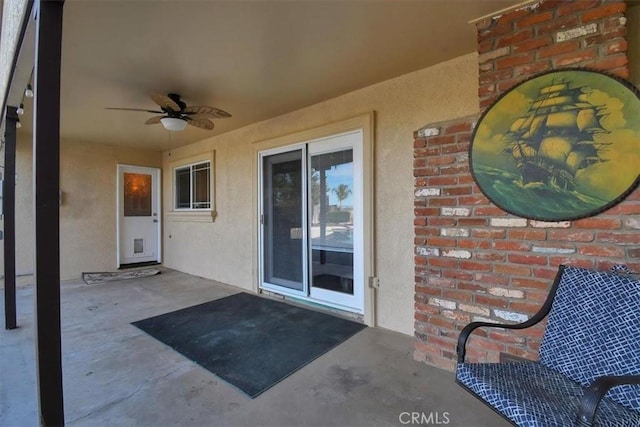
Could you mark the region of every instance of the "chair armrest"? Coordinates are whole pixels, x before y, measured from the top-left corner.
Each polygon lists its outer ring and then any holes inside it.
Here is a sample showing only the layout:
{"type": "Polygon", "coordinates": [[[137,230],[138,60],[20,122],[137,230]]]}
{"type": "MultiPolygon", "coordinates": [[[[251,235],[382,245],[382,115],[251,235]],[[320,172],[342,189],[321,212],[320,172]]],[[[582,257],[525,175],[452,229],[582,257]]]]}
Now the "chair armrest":
{"type": "Polygon", "coordinates": [[[459,336],[456,348],[457,354],[457,363],[463,363],[466,352],[466,343],[471,333],[476,329],[482,327],[489,327],[509,329],[523,329],[531,326],[539,322],[540,319],[532,322],[535,318],[535,316],[525,322],[514,324],[506,324],[487,322],[473,322],[466,325],[461,332],[459,336]]]}
{"type": "Polygon", "coordinates": [[[640,385],[640,375],[625,375],[623,376],[603,376],[598,378],[589,385],[584,394],[580,407],[576,422],[576,426],[581,427],[589,427],[593,426],[597,409],[600,402],[611,388],[623,385],[640,385]]]}

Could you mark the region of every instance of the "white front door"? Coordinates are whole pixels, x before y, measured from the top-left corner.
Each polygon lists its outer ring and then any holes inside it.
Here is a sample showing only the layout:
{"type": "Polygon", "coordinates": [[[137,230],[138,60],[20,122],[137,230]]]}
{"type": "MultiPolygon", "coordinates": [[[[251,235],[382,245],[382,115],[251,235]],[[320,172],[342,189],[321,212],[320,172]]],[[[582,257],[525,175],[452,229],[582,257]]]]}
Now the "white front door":
{"type": "Polygon", "coordinates": [[[118,165],[118,201],[117,205],[118,213],[118,258],[119,266],[145,262],[160,262],[160,197],[159,192],[160,172],[158,168],[123,165],[118,165]]]}

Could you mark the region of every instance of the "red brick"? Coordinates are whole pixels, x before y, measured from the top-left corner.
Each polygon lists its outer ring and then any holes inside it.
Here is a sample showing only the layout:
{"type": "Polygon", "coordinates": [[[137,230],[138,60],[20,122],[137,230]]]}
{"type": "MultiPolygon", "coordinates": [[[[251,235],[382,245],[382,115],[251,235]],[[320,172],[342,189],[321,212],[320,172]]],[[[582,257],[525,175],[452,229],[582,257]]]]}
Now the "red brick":
{"type": "Polygon", "coordinates": [[[485,53],[494,50],[494,48],[495,40],[492,38],[488,38],[488,39],[480,41],[478,44],[477,50],[479,54],[485,53]]]}
{"type": "Polygon", "coordinates": [[[514,344],[519,344],[523,343],[524,339],[511,333],[499,332],[495,332],[495,328],[489,332],[489,339],[505,343],[514,344]]]}
{"type": "Polygon", "coordinates": [[[612,243],[627,244],[631,244],[640,245],[640,233],[631,233],[627,232],[619,233],[614,233],[602,232],[597,234],[597,241],[599,242],[612,243]]]}
{"type": "Polygon", "coordinates": [[[443,188],[442,190],[442,194],[446,196],[447,195],[462,195],[471,194],[472,190],[472,187],[468,186],[470,187],[463,187],[443,188]]]}
{"type": "Polygon", "coordinates": [[[445,227],[454,227],[456,224],[456,219],[452,218],[445,217],[441,217],[437,216],[439,217],[432,217],[428,220],[430,226],[445,227]]]}
{"type": "Polygon", "coordinates": [[[454,198],[432,198],[428,200],[429,207],[430,206],[435,206],[446,207],[457,206],[457,200],[454,198]]]}
{"type": "Polygon", "coordinates": [[[489,241],[483,241],[465,240],[461,240],[457,243],[459,247],[465,249],[482,249],[487,250],[491,249],[491,242],[489,241]]]}
{"type": "Polygon", "coordinates": [[[456,240],[451,238],[437,237],[430,237],[432,238],[428,238],[428,243],[430,246],[437,247],[455,247],[456,245],[456,240]]]}
{"type": "Polygon", "coordinates": [[[537,33],[539,35],[552,35],[559,30],[577,27],[579,24],[579,18],[575,15],[571,15],[567,16],[562,16],[555,19],[551,21],[541,24],[536,27],[537,33]]]}
{"type": "Polygon", "coordinates": [[[625,251],[622,247],[606,246],[598,245],[600,246],[589,246],[581,248],[578,248],[578,254],[583,255],[589,256],[606,257],[612,257],[623,258],[625,255],[625,251]]]}
{"type": "Polygon", "coordinates": [[[414,152],[414,158],[419,158],[432,156],[439,155],[441,151],[442,150],[438,147],[434,148],[422,149],[415,149],[414,152]]]}
{"type": "Polygon", "coordinates": [[[432,257],[428,259],[428,264],[433,267],[446,268],[456,268],[457,266],[457,259],[453,258],[444,258],[432,257]]]}
{"type": "Polygon", "coordinates": [[[511,301],[509,307],[512,310],[522,313],[532,315],[539,311],[542,304],[536,304],[527,302],[515,301],[511,301]]]}
{"type": "Polygon", "coordinates": [[[414,142],[413,147],[416,148],[422,148],[426,146],[426,141],[423,139],[415,139],[414,142]]]}
{"type": "Polygon", "coordinates": [[[620,219],[613,218],[589,217],[591,218],[580,219],[573,222],[573,226],[576,228],[601,229],[607,229],[612,230],[621,228],[621,223],[620,219]]]}
{"type": "Polygon", "coordinates": [[[573,52],[578,51],[580,46],[578,40],[573,40],[565,42],[558,43],[548,47],[542,48],[537,51],[537,58],[540,59],[547,58],[560,55],[569,52],[573,52]]]}
{"type": "Polygon", "coordinates": [[[548,230],[549,240],[556,240],[578,242],[590,242],[594,240],[594,236],[593,232],[587,231],[577,231],[568,229],[566,230],[548,230]]]}
{"type": "Polygon", "coordinates": [[[419,226],[425,226],[427,225],[427,221],[426,218],[414,218],[414,225],[419,226]]]}
{"type": "Polygon", "coordinates": [[[531,270],[527,267],[525,267],[520,265],[498,264],[494,266],[494,273],[501,274],[507,276],[531,276],[531,270]]]}
{"type": "Polygon", "coordinates": [[[513,254],[508,254],[508,262],[519,264],[534,265],[546,265],[548,260],[546,256],[531,255],[513,254]]]}
{"type": "Polygon", "coordinates": [[[416,286],[414,291],[418,294],[423,294],[427,295],[438,296],[442,294],[441,289],[424,286],[416,286]]]}
{"type": "Polygon", "coordinates": [[[475,279],[480,282],[484,284],[495,286],[506,286],[508,282],[508,278],[503,276],[494,274],[481,272],[475,274],[475,279]]]}
{"type": "Polygon", "coordinates": [[[428,158],[427,161],[429,166],[435,166],[448,165],[456,163],[457,159],[453,156],[444,156],[440,155],[442,156],[428,158]]]}
{"type": "Polygon", "coordinates": [[[481,252],[477,252],[473,255],[476,260],[487,261],[502,262],[506,259],[506,255],[505,254],[497,253],[481,252]]]}
{"type": "Polygon", "coordinates": [[[444,289],[441,295],[445,298],[451,299],[456,301],[460,301],[469,302],[472,300],[472,294],[468,292],[461,290],[448,290],[444,289]]]}
{"type": "Polygon", "coordinates": [[[482,286],[477,284],[471,283],[458,283],[458,288],[475,292],[484,292],[487,290],[482,286]]]}
{"type": "Polygon", "coordinates": [[[602,33],[597,33],[584,38],[584,42],[587,47],[595,45],[601,45],[610,41],[613,42],[620,40],[625,40],[626,28],[622,27],[623,28],[615,28],[609,31],[602,33]]]}
{"type": "Polygon", "coordinates": [[[542,60],[544,61],[539,61],[532,63],[519,66],[514,68],[514,73],[524,78],[530,75],[550,70],[551,68],[551,63],[547,60],[542,60]]]}
{"type": "Polygon", "coordinates": [[[490,263],[484,263],[472,261],[464,260],[460,260],[459,265],[459,267],[465,270],[478,271],[491,271],[491,267],[492,267],[490,263]]]}
{"type": "Polygon", "coordinates": [[[487,225],[487,219],[479,218],[458,218],[458,225],[462,227],[482,227],[487,225]]]}
{"type": "Polygon", "coordinates": [[[442,136],[438,136],[428,137],[427,141],[429,145],[437,145],[450,144],[455,142],[455,137],[450,135],[440,135],[442,136]]]}
{"type": "Polygon", "coordinates": [[[481,195],[475,196],[460,197],[459,200],[459,204],[467,206],[472,205],[485,205],[489,203],[489,200],[482,193],[481,195]]]}
{"type": "Polygon", "coordinates": [[[444,277],[453,278],[461,280],[472,280],[474,275],[469,272],[462,271],[458,270],[454,270],[452,271],[443,271],[443,275],[444,277]]]}
{"type": "Polygon", "coordinates": [[[433,168],[427,168],[415,169],[414,172],[414,177],[427,176],[437,175],[440,169],[436,168],[432,167],[433,168]]]}
{"type": "Polygon", "coordinates": [[[509,34],[499,38],[496,41],[496,48],[499,48],[507,46],[513,46],[521,42],[532,39],[533,35],[533,30],[530,28],[510,34],[509,34]]]}
{"type": "Polygon", "coordinates": [[[479,238],[492,239],[504,239],[506,235],[506,231],[502,229],[472,229],[471,232],[472,237],[479,238]]]}
{"type": "Polygon", "coordinates": [[[474,215],[481,216],[505,216],[508,214],[499,208],[494,206],[487,206],[485,207],[478,207],[474,208],[474,215]]]}
{"type": "Polygon", "coordinates": [[[508,22],[517,20],[530,15],[531,13],[531,9],[526,7],[518,9],[506,13],[498,18],[498,21],[502,23],[504,22],[508,22]]]}
{"type": "Polygon", "coordinates": [[[549,11],[544,11],[546,12],[532,14],[531,16],[520,19],[516,24],[518,28],[523,28],[534,25],[551,20],[553,17],[553,12],[549,11]]]}
{"type": "Polygon", "coordinates": [[[512,286],[519,288],[524,288],[539,289],[546,290],[550,288],[551,283],[547,280],[543,280],[532,278],[519,278],[515,277],[517,278],[512,278],[511,282],[512,286]]]}
{"type": "Polygon", "coordinates": [[[480,86],[479,85],[478,94],[481,98],[482,97],[491,95],[495,93],[495,84],[491,83],[492,84],[488,84],[480,86]]]}
{"type": "Polygon", "coordinates": [[[504,58],[498,59],[496,62],[496,66],[497,70],[501,70],[507,68],[515,67],[516,66],[530,63],[534,61],[534,53],[530,52],[524,54],[518,55],[514,55],[504,58]]]}
{"type": "Polygon", "coordinates": [[[492,38],[500,36],[509,33],[513,31],[513,26],[511,22],[502,23],[495,20],[493,24],[489,29],[482,31],[478,32],[479,40],[485,40],[488,38],[492,38]]]}
{"type": "Polygon", "coordinates": [[[521,229],[511,229],[507,231],[507,236],[509,239],[530,241],[528,240],[545,240],[547,233],[545,230],[521,229]]]}
{"type": "Polygon", "coordinates": [[[625,67],[628,65],[628,59],[627,55],[623,54],[615,54],[607,57],[603,59],[602,58],[588,65],[592,68],[602,70],[609,71],[616,68],[625,67]]]}
{"type": "Polygon", "coordinates": [[[482,85],[511,78],[513,75],[513,69],[505,69],[507,70],[498,71],[491,73],[486,73],[482,74],[479,78],[479,84],[482,85]]]}
{"type": "Polygon", "coordinates": [[[436,208],[417,208],[419,209],[414,209],[414,215],[419,217],[420,216],[434,216],[439,215],[440,211],[440,209],[436,208]]]}
{"type": "MultiPolygon", "coordinates": [[[[581,259],[574,257],[550,257],[549,264],[556,267],[560,265],[570,265],[578,267],[587,268],[594,268],[594,263],[592,260],[583,258],[581,259]]],[[[549,274],[549,279],[555,276],[555,271],[549,274]]]]}
{"type": "Polygon", "coordinates": [[[583,13],[581,17],[584,24],[590,21],[600,19],[616,14],[623,14],[626,10],[626,4],[620,0],[619,2],[607,3],[602,6],[588,10],[583,13]]]}
{"type": "Polygon", "coordinates": [[[484,306],[503,308],[507,308],[508,303],[505,299],[488,296],[484,295],[476,294],[474,296],[474,300],[477,304],[486,305],[484,306]]]}
{"type": "Polygon", "coordinates": [[[423,168],[427,166],[427,162],[426,159],[415,159],[413,163],[413,167],[414,169],[419,168],[423,168]]]}
{"type": "Polygon", "coordinates": [[[558,16],[567,15],[572,15],[578,12],[585,10],[594,8],[600,4],[600,0],[581,0],[579,1],[565,1],[563,5],[559,6],[556,12],[558,16]]]}
{"type": "Polygon", "coordinates": [[[442,149],[442,153],[445,154],[468,152],[469,146],[469,145],[468,141],[463,143],[459,144],[443,146],[442,149]]]}
{"type": "Polygon", "coordinates": [[[547,46],[551,45],[553,43],[553,39],[549,36],[543,36],[523,41],[514,45],[513,48],[513,52],[517,54],[534,50],[547,46]]]}
{"type": "Polygon", "coordinates": [[[468,165],[463,165],[465,166],[447,167],[443,167],[440,169],[440,173],[443,174],[450,175],[468,173],[469,169],[468,165]]]}
{"type": "Polygon", "coordinates": [[[554,64],[558,67],[563,67],[571,65],[578,64],[582,62],[595,60],[598,56],[596,48],[590,48],[584,50],[573,52],[555,57],[553,59],[554,64]]]}
{"type": "Polygon", "coordinates": [[[640,204],[621,203],[607,210],[607,213],[613,215],[636,215],[640,214],[640,204]]]}
{"type": "Polygon", "coordinates": [[[526,242],[510,241],[497,241],[493,242],[493,246],[495,250],[511,251],[526,252],[530,251],[531,245],[526,242]]]}

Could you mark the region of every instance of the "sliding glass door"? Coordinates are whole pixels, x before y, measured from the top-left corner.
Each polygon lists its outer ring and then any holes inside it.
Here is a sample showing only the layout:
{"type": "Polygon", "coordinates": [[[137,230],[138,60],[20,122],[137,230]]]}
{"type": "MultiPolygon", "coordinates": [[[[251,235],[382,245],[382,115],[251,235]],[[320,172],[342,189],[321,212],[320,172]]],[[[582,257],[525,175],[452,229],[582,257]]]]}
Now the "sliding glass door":
{"type": "Polygon", "coordinates": [[[263,233],[263,281],[268,284],[285,288],[294,291],[304,292],[306,288],[305,276],[306,272],[304,239],[303,239],[305,203],[304,185],[305,177],[303,169],[303,149],[299,149],[291,151],[263,156],[262,162],[263,178],[263,207],[261,218],[263,233]]]}
{"type": "Polygon", "coordinates": [[[261,287],[272,291],[300,297],[355,312],[362,312],[364,304],[363,243],[363,203],[362,132],[354,132],[308,142],[294,147],[263,152],[260,156],[261,174],[261,287]]]}

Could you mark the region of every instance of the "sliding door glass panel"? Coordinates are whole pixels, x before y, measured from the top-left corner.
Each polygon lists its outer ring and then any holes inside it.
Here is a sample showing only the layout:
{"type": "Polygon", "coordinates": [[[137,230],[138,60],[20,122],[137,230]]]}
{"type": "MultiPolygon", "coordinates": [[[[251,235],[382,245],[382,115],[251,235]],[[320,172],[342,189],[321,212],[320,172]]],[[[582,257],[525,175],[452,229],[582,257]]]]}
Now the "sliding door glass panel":
{"type": "Polygon", "coordinates": [[[310,187],[310,208],[311,268],[311,286],[350,295],[354,294],[354,240],[353,236],[354,226],[354,172],[353,149],[348,149],[311,156],[310,187]]]}
{"type": "Polygon", "coordinates": [[[263,157],[263,267],[263,278],[264,282],[300,291],[304,291],[304,287],[303,218],[303,205],[304,201],[303,192],[303,183],[302,149],[289,152],[271,155],[263,157]]]}

